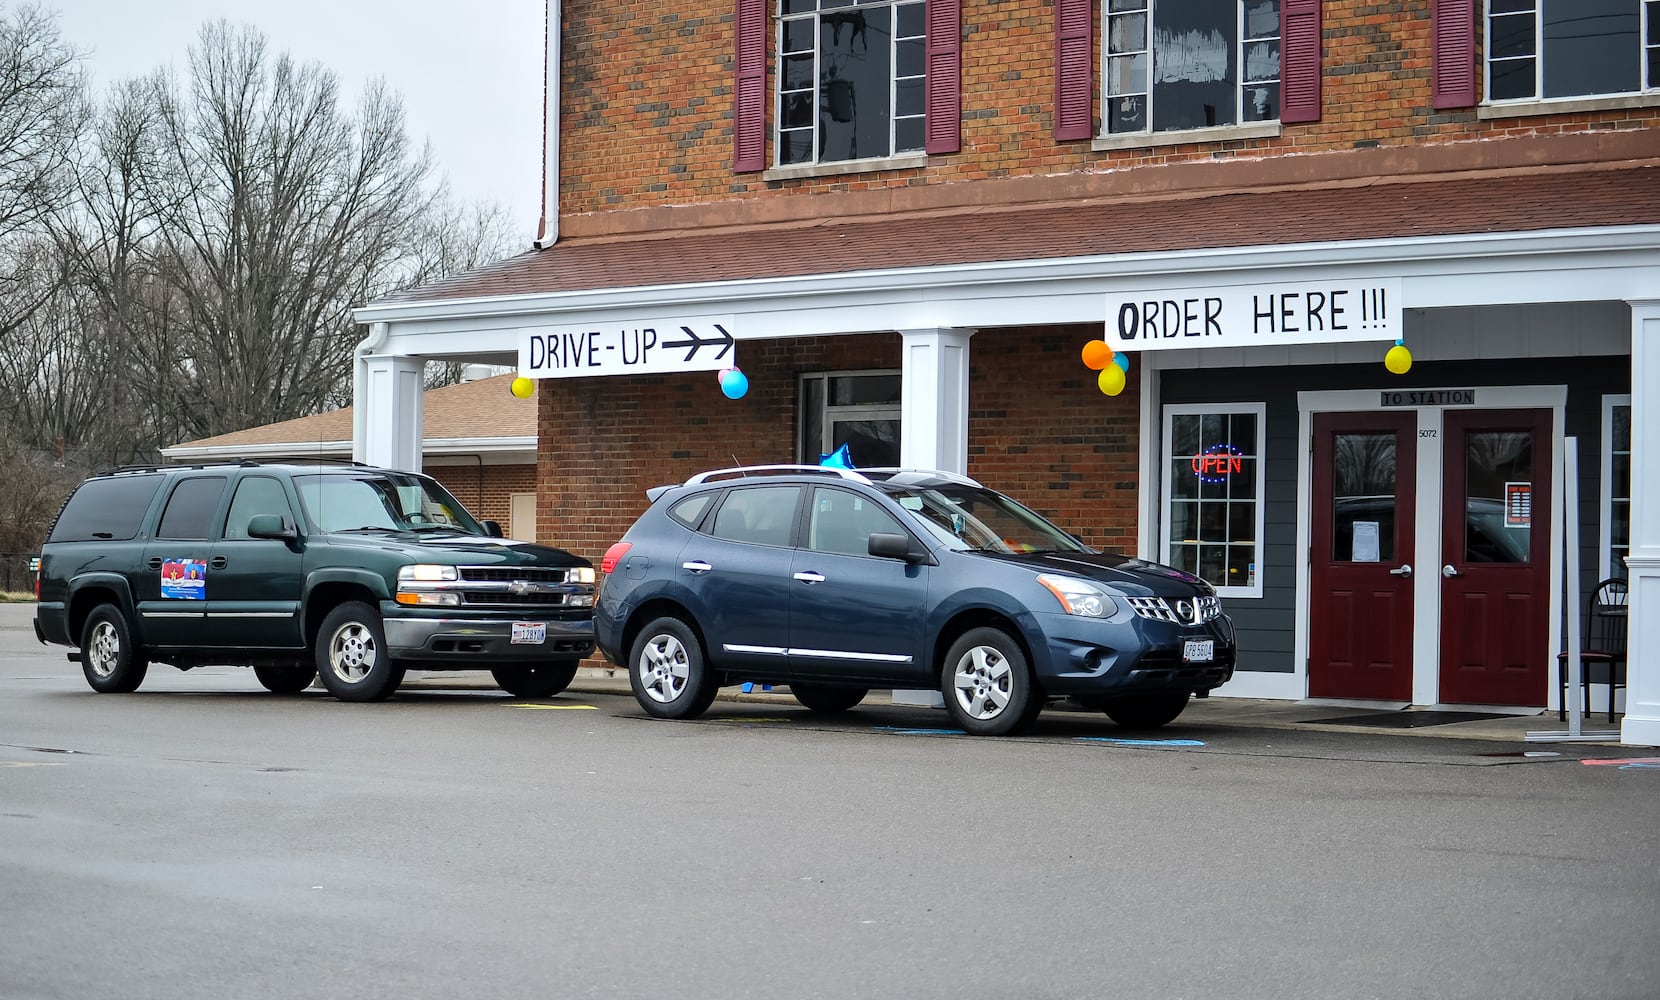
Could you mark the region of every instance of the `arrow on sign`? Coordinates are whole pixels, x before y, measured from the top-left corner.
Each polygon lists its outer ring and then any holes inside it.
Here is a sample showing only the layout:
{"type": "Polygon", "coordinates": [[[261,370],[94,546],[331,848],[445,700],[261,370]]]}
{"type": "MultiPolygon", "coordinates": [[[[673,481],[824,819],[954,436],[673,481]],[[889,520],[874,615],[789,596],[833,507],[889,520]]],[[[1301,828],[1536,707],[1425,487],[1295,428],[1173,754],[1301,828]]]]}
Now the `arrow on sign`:
{"type": "Polygon", "coordinates": [[[667,349],[682,347],[689,347],[685,360],[690,361],[697,351],[706,346],[720,346],[720,351],[715,355],[716,361],[725,356],[733,348],[734,338],[724,327],[717,323],[713,325],[721,336],[701,336],[689,327],[683,325],[680,327],[688,339],[662,343],[661,347],[667,349]]]}

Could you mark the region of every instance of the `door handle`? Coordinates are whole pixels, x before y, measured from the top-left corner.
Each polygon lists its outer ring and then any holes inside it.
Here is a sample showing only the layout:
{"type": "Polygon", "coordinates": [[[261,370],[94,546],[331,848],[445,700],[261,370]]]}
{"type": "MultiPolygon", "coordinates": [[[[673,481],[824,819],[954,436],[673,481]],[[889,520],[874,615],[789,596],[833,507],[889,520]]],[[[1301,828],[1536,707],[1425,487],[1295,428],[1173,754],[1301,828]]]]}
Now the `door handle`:
{"type": "Polygon", "coordinates": [[[1390,570],[1389,573],[1398,577],[1409,578],[1413,575],[1413,567],[1409,564],[1404,564],[1397,568],[1390,570]]]}
{"type": "Polygon", "coordinates": [[[810,585],[822,582],[826,579],[823,574],[813,571],[801,571],[793,574],[793,579],[810,585]]]}
{"type": "Polygon", "coordinates": [[[147,562],[147,568],[153,570],[160,570],[163,565],[163,559],[160,557],[151,557],[147,562]]]}
{"type": "Polygon", "coordinates": [[[701,560],[695,560],[682,563],[682,568],[694,574],[702,574],[708,572],[713,568],[711,564],[701,560]]]}
{"type": "Polygon", "coordinates": [[[1450,579],[1464,575],[1452,565],[1448,564],[1443,566],[1441,572],[1443,577],[1450,579]]]}
{"type": "Polygon", "coordinates": [[[225,569],[228,565],[228,557],[221,555],[214,555],[209,564],[211,569],[225,569]]]}

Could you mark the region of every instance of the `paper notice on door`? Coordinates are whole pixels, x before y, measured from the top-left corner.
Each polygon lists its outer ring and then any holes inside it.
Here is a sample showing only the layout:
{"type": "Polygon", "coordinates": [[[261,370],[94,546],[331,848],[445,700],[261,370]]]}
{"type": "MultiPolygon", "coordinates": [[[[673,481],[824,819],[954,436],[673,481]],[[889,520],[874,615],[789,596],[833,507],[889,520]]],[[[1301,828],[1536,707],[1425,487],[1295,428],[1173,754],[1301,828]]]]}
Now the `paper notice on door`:
{"type": "Polygon", "coordinates": [[[1353,540],[1351,562],[1380,562],[1379,541],[1379,522],[1357,521],[1353,523],[1353,540]]]}

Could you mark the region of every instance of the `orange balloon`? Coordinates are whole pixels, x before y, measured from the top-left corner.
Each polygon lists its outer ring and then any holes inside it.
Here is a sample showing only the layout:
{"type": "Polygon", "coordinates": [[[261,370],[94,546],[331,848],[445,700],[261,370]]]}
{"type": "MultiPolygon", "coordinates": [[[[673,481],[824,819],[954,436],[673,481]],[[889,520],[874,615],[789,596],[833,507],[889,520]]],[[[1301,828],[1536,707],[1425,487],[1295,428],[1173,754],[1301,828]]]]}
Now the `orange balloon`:
{"type": "Polygon", "coordinates": [[[1114,352],[1111,347],[1102,340],[1089,340],[1084,346],[1081,353],[1084,364],[1092,370],[1100,371],[1112,362],[1114,352]]]}

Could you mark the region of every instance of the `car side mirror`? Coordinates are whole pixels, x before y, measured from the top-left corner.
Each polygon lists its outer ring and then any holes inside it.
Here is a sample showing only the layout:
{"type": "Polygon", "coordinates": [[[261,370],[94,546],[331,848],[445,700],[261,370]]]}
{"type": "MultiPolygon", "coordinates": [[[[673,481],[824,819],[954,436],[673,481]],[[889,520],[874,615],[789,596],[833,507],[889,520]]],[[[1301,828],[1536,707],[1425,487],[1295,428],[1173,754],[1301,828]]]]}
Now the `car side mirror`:
{"type": "Polygon", "coordinates": [[[247,535],[251,538],[292,540],[297,537],[297,530],[288,517],[276,514],[257,514],[250,518],[247,528],[247,535]]]}
{"type": "Polygon", "coordinates": [[[926,554],[912,550],[910,536],[900,533],[875,532],[869,535],[867,545],[868,554],[876,557],[900,559],[909,563],[918,563],[926,560],[926,554]]]}
{"type": "Polygon", "coordinates": [[[498,521],[490,519],[481,520],[481,524],[487,537],[500,538],[504,537],[503,531],[498,521]]]}

